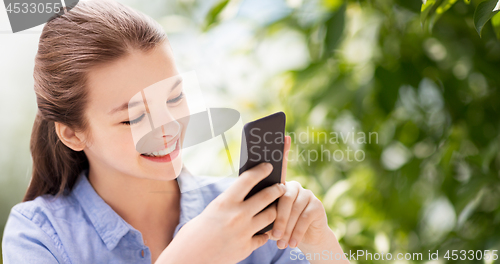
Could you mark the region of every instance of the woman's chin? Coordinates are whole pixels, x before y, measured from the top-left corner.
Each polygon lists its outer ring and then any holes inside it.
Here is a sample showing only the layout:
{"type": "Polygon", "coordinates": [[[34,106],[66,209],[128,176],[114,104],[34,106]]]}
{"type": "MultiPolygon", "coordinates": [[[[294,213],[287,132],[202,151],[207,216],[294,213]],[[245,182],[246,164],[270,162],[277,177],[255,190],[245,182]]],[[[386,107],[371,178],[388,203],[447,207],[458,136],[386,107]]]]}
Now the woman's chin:
{"type": "Polygon", "coordinates": [[[183,166],[181,157],[180,156],[170,162],[166,163],[158,163],[148,166],[144,169],[142,174],[144,178],[167,181],[176,179],[181,173],[183,166]]]}

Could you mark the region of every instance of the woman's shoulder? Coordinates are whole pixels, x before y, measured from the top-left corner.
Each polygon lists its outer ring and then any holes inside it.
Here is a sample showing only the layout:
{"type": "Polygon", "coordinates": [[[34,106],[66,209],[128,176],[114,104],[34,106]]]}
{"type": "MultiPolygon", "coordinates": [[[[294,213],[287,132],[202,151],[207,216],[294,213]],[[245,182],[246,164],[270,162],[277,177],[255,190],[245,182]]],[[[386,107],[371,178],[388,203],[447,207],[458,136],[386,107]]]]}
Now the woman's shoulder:
{"type": "Polygon", "coordinates": [[[64,195],[56,196],[47,194],[45,195],[39,196],[33,200],[19,203],[12,207],[4,231],[4,236],[11,234],[17,234],[20,232],[27,232],[26,235],[37,235],[36,232],[44,233],[47,235],[54,237],[57,233],[57,228],[66,223],[74,223],[81,220],[82,211],[77,201],[70,195],[64,195]]]}
{"type": "Polygon", "coordinates": [[[33,220],[40,216],[49,216],[63,217],[68,215],[67,210],[78,206],[77,202],[71,194],[63,195],[53,195],[47,194],[39,196],[33,200],[29,201],[22,202],[15,205],[11,210],[11,214],[14,212],[18,213],[29,219],[33,220]]]}
{"type": "Polygon", "coordinates": [[[31,260],[35,258],[46,259],[68,260],[68,257],[62,248],[62,244],[58,234],[58,227],[63,223],[71,223],[74,219],[74,213],[71,212],[77,209],[74,199],[70,196],[64,196],[42,195],[30,201],[27,201],[16,204],[11,210],[4,231],[2,245],[3,257],[6,263],[20,263],[19,261],[31,260]]]}

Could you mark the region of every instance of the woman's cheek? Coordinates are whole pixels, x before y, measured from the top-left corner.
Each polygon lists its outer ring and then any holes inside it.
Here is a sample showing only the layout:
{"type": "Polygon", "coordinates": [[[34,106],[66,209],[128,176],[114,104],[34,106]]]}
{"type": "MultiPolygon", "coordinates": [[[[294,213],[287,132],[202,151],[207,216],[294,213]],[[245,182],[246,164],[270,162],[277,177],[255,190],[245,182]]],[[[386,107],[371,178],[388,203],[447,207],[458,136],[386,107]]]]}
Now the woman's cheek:
{"type": "Polygon", "coordinates": [[[133,155],[131,156],[135,156],[140,154],[136,149],[135,145],[132,139],[127,138],[129,137],[124,137],[120,140],[121,141],[116,143],[119,147],[118,149],[119,153],[129,153],[133,155]]]}
{"type": "Polygon", "coordinates": [[[102,150],[102,152],[113,157],[119,156],[124,159],[126,153],[128,157],[131,154],[137,155],[138,153],[135,148],[133,141],[130,136],[129,136],[124,133],[118,133],[109,133],[101,139],[103,140],[102,145],[105,146],[102,150]]]}

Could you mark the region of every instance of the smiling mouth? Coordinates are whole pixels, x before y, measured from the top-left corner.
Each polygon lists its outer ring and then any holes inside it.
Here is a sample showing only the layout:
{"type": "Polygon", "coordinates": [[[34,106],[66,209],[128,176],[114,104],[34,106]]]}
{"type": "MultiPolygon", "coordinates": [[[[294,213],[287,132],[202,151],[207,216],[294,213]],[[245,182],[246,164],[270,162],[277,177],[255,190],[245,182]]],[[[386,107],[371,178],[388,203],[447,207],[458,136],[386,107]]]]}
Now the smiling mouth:
{"type": "Polygon", "coordinates": [[[179,140],[176,140],[174,144],[173,144],[169,147],[162,150],[154,151],[155,152],[144,153],[140,154],[142,155],[150,157],[163,157],[170,154],[171,153],[177,148],[177,144],[179,144],[179,140]]]}

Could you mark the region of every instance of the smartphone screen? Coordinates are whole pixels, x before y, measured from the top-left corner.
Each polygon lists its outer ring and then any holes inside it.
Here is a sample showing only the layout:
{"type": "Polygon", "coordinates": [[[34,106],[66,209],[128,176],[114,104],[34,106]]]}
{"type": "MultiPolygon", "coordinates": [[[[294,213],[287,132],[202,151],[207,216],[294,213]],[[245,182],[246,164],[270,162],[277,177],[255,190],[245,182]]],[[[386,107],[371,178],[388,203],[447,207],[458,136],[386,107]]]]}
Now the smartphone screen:
{"type": "MultiPolygon", "coordinates": [[[[241,150],[239,175],[246,171],[263,162],[268,162],[273,165],[273,169],[270,175],[257,184],[248,194],[245,198],[245,200],[265,188],[281,182],[281,176],[284,150],[286,115],[282,112],[278,112],[273,114],[246,124],[243,129],[242,145],[241,150]]],[[[256,233],[257,234],[262,234],[272,229],[273,223],[256,233]]],[[[276,200],[268,206],[278,201],[276,200]]]]}

